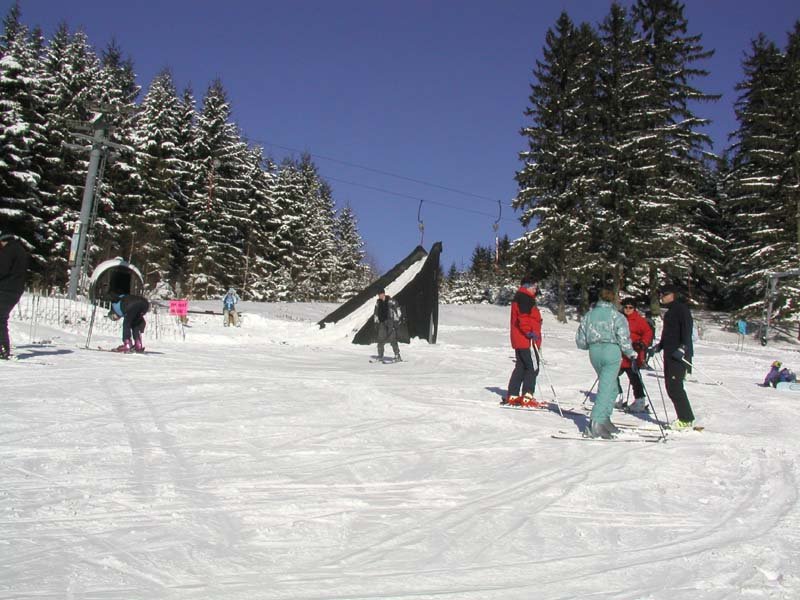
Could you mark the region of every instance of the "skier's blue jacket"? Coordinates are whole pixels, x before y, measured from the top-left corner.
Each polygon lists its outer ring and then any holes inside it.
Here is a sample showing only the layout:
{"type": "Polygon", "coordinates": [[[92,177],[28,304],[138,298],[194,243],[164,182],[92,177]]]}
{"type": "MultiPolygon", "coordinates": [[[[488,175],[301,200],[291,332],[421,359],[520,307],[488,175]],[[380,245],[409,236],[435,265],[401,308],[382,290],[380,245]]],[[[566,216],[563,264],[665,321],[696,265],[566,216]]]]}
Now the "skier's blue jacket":
{"type": "Polygon", "coordinates": [[[223,305],[225,310],[232,310],[239,301],[240,300],[238,296],[235,292],[229,291],[223,298],[223,305]]]}

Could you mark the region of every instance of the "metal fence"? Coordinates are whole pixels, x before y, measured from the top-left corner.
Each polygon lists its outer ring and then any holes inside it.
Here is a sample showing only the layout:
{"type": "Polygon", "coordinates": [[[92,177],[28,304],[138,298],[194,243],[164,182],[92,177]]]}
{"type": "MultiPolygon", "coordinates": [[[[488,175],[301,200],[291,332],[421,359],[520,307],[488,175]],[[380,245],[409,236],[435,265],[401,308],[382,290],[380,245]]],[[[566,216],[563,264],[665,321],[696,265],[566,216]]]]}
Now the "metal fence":
{"type": "MultiPolygon", "coordinates": [[[[99,332],[111,335],[121,336],[122,320],[114,321],[106,317],[110,307],[109,303],[98,303],[95,307],[87,299],[73,300],[57,295],[44,295],[36,293],[24,293],[13,312],[13,318],[30,324],[29,334],[31,342],[39,342],[40,326],[46,325],[84,337],[88,346],[92,335],[99,332]]],[[[177,340],[185,340],[184,329],[178,318],[169,314],[167,307],[152,300],[146,318],[147,322],[146,335],[152,339],[177,340]]]]}

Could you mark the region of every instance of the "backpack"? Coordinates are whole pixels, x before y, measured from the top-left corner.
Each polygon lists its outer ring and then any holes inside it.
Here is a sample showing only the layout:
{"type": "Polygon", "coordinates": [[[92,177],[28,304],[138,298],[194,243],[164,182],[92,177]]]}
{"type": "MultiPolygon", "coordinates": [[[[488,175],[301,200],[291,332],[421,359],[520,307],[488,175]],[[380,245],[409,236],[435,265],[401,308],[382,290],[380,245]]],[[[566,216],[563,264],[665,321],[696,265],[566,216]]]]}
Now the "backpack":
{"type": "Polygon", "coordinates": [[[778,378],[778,382],[789,382],[793,383],[796,382],[796,376],[794,372],[787,368],[783,368],[780,372],[778,378]]]}

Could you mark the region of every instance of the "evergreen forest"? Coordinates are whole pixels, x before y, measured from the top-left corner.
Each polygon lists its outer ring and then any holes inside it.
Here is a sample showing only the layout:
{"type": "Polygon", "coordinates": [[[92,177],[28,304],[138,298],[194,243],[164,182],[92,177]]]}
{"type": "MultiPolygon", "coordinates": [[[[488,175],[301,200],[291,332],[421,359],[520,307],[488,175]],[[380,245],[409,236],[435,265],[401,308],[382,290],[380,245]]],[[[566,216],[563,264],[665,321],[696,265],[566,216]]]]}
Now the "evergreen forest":
{"type": "MultiPolygon", "coordinates": [[[[702,64],[714,51],[703,47],[701,35],[692,34],[682,3],[675,0],[637,0],[628,8],[613,3],[605,19],[598,24],[575,23],[565,11],[548,31],[541,60],[536,62],[526,115],[527,125],[521,132],[527,147],[519,156],[522,166],[517,173],[518,192],[513,204],[530,230],[512,245],[513,260],[552,282],[562,320],[567,299],[576,296],[580,305],[587,306],[590,290],[604,284],[647,302],[658,311],[657,287],[665,283],[679,284],[696,303],[752,315],[763,309],[767,273],[797,270],[800,244],[800,21],[795,23],[782,47],[760,35],[745,53],[735,108],[738,126],[722,156],[715,155],[703,128],[709,122],[701,116],[703,106],[719,99],[701,87],[708,74],[702,64]]],[[[798,277],[782,282],[778,310],[785,315],[798,312],[798,277]]]]}
{"type": "MultiPolygon", "coordinates": [[[[533,272],[549,288],[562,320],[569,303],[587,307],[593,290],[604,284],[647,302],[657,311],[657,287],[666,282],[679,284],[696,304],[751,315],[762,311],[768,273],[792,271],[800,264],[800,21],[790,25],[784,41],[759,36],[745,49],[734,108],[738,124],[723,152],[714,153],[702,109],[720,98],[704,88],[706,60],[714,53],[692,29],[678,0],[637,0],[627,7],[614,3],[600,23],[577,23],[564,11],[547,32],[541,57],[532,67],[521,145],[516,169],[517,192],[511,203],[526,231],[518,239],[498,238],[495,248],[476,247],[469,267],[442,272],[442,300],[453,302],[506,302],[522,272],[533,272]]],[[[217,297],[232,285],[253,300],[341,300],[373,280],[355,215],[347,205],[339,208],[310,155],[274,161],[246,139],[231,118],[232,109],[221,81],[214,80],[198,101],[191,89],[177,90],[170,71],[162,71],[144,90],[137,82],[132,62],[115,43],[96,53],[85,34],[62,25],[50,38],[23,23],[18,4],[5,16],[0,44],[0,229],[18,235],[32,253],[35,288],[60,292],[66,285],[72,233],[79,219],[93,125],[101,118],[114,145],[103,154],[87,253],[90,263],[121,255],[141,268],[151,293],[164,296],[217,297]]],[[[784,316],[800,312],[800,277],[783,281],[775,311],[784,316]]]]}
{"type": "Polygon", "coordinates": [[[68,279],[71,236],[79,219],[94,129],[104,131],[110,142],[99,166],[86,263],[95,264],[118,255],[140,268],[150,295],[204,298],[220,296],[230,286],[241,291],[243,298],[257,300],[340,300],[363,288],[374,276],[364,261],[364,248],[355,213],[347,206],[337,209],[330,188],[309,156],[277,162],[265,157],[260,147],[249,144],[231,118],[231,108],[221,81],[213,81],[198,104],[191,89],[177,91],[170,71],[161,72],[144,91],[137,85],[132,63],[114,43],[97,55],[85,35],[61,25],[49,41],[22,23],[18,3],[6,15],[0,46],[0,229],[18,236],[32,253],[33,288],[62,292],[68,279]]]}

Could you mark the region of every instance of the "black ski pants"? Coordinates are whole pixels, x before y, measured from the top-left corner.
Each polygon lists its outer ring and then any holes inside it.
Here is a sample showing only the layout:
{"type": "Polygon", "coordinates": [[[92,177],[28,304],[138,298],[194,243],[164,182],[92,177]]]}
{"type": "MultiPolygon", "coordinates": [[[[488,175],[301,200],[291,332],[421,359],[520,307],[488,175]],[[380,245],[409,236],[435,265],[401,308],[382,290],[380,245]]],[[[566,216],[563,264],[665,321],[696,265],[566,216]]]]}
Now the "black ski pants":
{"type": "MultiPolygon", "coordinates": [[[[629,367],[620,369],[618,377],[624,372],[627,376],[630,384],[633,389],[634,399],[643,398],[645,397],[644,389],[641,378],[638,373],[636,373],[629,367]]],[[[619,389],[619,393],[622,394],[622,388],[620,384],[619,389]]]]}
{"type": "Polygon", "coordinates": [[[519,396],[527,393],[534,394],[536,381],[539,371],[538,364],[535,365],[530,347],[528,349],[515,349],[515,367],[511,375],[508,387],[508,397],[519,396]]]}
{"type": "Polygon", "coordinates": [[[674,406],[678,419],[682,421],[694,421],[695,418],[688,397],[684,388],[684,382],[687,371],[687,365],[681,361],[676,360],[670,356],[664,356],[664,368],[665,384],[667,392],[674,406]]]}
{"type": "Polygon", "coordinates": [[[0,354],[9,355],[11,348],[8,329],[8,322],[11,312],[21,297],[21,294],[6,292],[0,292],[0,354]]]}
{"type": "Polygon", "coordinates": [[[140,340],[146,324],[144,316],[149,310],[149,301],[142,299],[130,303],[126,308],[123,320],[123,330],[122,337],[123,341],[130,340],[132,336],[134,340],[140,340]]]}
{"type": "Polygon", "coordinates": [[[382,321],[377,326],[377,349],[379,358],[384,358],[384,347],[387,342],[391,345],[395,358],[400,357],[400,352],[397,337],[397,331],[394,323],[390,321],[382,321]]]}

